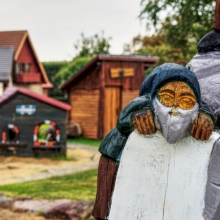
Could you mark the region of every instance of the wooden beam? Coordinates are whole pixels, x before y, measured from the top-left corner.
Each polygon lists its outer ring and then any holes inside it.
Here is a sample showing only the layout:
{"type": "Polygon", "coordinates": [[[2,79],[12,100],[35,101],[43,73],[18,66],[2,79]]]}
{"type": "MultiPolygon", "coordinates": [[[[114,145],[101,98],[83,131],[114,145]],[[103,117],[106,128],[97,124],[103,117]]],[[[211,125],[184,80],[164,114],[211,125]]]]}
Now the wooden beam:
{"type": "Polygon", "coordinates": [[[106,63],[105,65],[103,62],[102,67],[100,71],[101,76],[100,83],[101,87],[99,93],[100,91],[99,105],[98,122],[98,139],[103,139],[104,131],[104,113],[105,97],[105,83],[106,79],[105,79],[106,63]]]}
{"type": "Polygon", "coordinates": [[[216,2],[215,15],[213,24],[213,28],[218,31],[220,31],[220,0],[217,0],[216,2]]]}

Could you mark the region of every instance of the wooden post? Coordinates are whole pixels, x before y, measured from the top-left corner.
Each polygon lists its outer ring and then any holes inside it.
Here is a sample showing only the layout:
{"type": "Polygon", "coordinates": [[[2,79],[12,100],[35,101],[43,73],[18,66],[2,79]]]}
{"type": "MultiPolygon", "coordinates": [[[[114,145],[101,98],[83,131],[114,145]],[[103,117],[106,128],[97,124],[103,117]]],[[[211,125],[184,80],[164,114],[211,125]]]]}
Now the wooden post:
{"type": "Polygon", "coordinates": [[[215,15],[213,24],[213,28],[218,31],[220,31],[220,0],[216,0],[216,4],[215,15]]]}

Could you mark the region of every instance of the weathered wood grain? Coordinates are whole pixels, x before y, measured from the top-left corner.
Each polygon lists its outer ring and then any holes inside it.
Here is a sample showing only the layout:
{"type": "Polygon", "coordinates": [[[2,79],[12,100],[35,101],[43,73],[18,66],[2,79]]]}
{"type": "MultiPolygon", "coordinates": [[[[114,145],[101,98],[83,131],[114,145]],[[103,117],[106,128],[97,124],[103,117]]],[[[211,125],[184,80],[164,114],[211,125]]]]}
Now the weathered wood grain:
{"type": "Polygon", "coordinates": [[[91,90],[100,88],[101,80],[101,71],[99,69],[93,68],[88,70],[87,70],[84,76],[77,81],[72,87],[72,89],[82,89],[91,90]]]}
{"type": "Polygon", "coordinates": [[[128,106],[128,103],[139,96],[139,90],[123,90],[122,93],[122,110],[127,104],[128,106]]]}
{"type": "Polygon", "coordinates": [[[219,134],[213,133],[209,141],[197,141],[190,136],[181,140],[176,144],[168,144],[160,132],[150,136],[144,136],[133,132],[128,140],[123,152],[116,180],[109,220],[121,219],[132,220],[136,219],[143,220],[200,220],[204,219],[203,214],[205,190],[207,181],[207,175],[209,160],[214,143],[219,138],[219,134]]]}
{"type": "Polygon", "coordinates": [[[139,89],[144,79],[144,70],[150,65],[155,62],[155,60],[150,63],[147,61],[136,59],[131,60],[126,58],[122,60],[112,59],[110,55],[108,59],[101,60],[86,69],[75,79],[73,83],[69,85],[68,94],[69,103],[72,105],[72,109],[69,115],[69,119],[82,124],[84,120],[91,124],[90,120],[94,122],[92,127],[83,125],[84,137],[102,139],[106,134],[109,131],[115,126],[117,118],[121,109],[129,103],[132,99],[137,97],[139,89]],[[114,101],[111,99],[116,99],[114,94],[110,95],[106,92],[109,87],[120,88],[123,94],[117,95],[119,97],[120,103],[114,101]],[[125,70],[125,77],[118,77],[118,70],[125,70]],[[93,95],[94,99],[91,96],[95,90],[99,91],[98,100],[96,98],[96,94],[93,95]],[[116,70],[117,74],[112,77],[111,74],[111,70],[116,70]],[[95,116],[92,120],[88,114],[95,116]],[[86,113],[87,109],[89,109],[89,113],[86,113]],[[96,131],[98,135],[93,135],[96,131]],[[93,134],[91,135],[90,136],[91,130],[93,134]]]}
{"type": "Polygon", "coordinates": [[[119,114],[121,110],[121,91],[120,87],[109,87],[105,88],[105,94],[104,117],[104,136],[114,127],[115,127],[117,120],[119,114]]]}
{"type": "Polygon", "coordinates": [[[72,107],[70,114],[70,120],[75,122],[79,124],[82,128],[83,136],[89,138],[97,139],[98,137],[98,125],[97,127],[98,122],[99,114],[98,116],[99,95],[99,91],[98,89],[92,90],[74,89],[70,94],[71,107],[72,107]]]}
{"type": "Polygon", "coordinates": [[[116,62],[118,61],[113,62],[109,61],[105,61],[104,63],[103,61],[103,68],[105,76],[105,85],[108,86],[121,86],[124,90],[128,89],[139,90],[140,87],[144,79],[144,63],[132,62],[116,62]],[[111,75],[110,70],[111,68],[128,69],[133,69],[134,73],[134,75],[130,77],[118,78],[112,78],[111,75]]]}

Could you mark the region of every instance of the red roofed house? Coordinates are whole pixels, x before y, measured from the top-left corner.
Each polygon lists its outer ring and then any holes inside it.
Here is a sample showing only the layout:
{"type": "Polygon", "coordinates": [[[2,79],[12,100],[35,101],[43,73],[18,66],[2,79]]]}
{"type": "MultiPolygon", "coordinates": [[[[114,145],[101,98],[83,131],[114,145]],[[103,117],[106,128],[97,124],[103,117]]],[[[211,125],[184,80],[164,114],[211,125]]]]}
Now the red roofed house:
{"type": "Polygon", "coordinates": [[[2,31],[0,34],[0,94],[1,96],[6,87],[11,86],[16,86],[20,87],[21,86],[26,88],[37,93],[47,95],[49,89],[53,87],[48,78],[43,66],[39,60],[36,53],[28,33],[27,31],[2,31]]]}
{"type": "Polygon", "coordinates": [[[0,155],[11,155],[15,154],[19,156],[41,156],[45,157],[50,156],[59,155],[66,156],[66,128],[67,112],[71,109],[70,105],[40,94],[31,91],[22,87],[7,87],[0,99],[0,155]]]}

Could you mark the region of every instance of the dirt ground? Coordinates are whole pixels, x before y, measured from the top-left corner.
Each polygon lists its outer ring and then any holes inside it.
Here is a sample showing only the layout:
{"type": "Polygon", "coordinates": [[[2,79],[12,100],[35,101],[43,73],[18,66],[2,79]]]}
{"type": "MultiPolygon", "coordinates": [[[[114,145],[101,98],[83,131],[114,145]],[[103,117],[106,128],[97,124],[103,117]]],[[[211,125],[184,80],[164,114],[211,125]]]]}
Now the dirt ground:
{"type": "Polygon", "coordinates": [[[9,210],[5,209],[0,209],[0,220],[44,220],[46,219],[38,214],[30,213],[15,213],[9,210]]]}
{"type": "MultiPolygon", "coordinates": [[[[10,157],[6,157],[0,156],[0,185],[15,183],[33,180],[43,179],[48,178],[52,176],[63,175],[70,173],[80,172],[98,167],[98,163],[100,155],[97,149],[98,148],[81,145],[71,145],[67,150],[67,156],[68,160],[54,160],[50,159],[24,158],[14,156],[10,157]]],[[[0,220],[45,220],[45,218],[36,213],[19,213],[13,212],[7,209],[0,209],[0,220]]]]}
{"type": "Polygon", "coordinates": [[[14,156],[10,157],[6,157],[0,156],[0,185],[11,183],[21,182],[48,178],[54,176],[83,171],[90,169],[96,168],[98,166],[99,154],[97,148],[93,147],[83,146],[75,146],[77,147],[67,148],[67,157],[70,160],[55,160],[44,158],[45,159],[29,158],[23,158],[14,156]]]}

